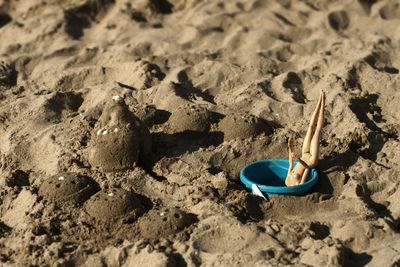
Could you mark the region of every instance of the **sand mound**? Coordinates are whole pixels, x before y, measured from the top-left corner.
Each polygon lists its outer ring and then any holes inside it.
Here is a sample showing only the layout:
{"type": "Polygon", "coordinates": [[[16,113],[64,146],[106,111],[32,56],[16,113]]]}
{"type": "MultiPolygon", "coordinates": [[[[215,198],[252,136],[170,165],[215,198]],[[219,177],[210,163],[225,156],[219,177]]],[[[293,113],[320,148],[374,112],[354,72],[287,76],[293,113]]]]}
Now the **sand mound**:
{"type": "Polygon", "coordinates": [[[223,119],[219,122],[219,128],[224,134],[224,139],[225,141],[237,138],[243,138],[243,139],[247,138],[254,137],[262,133],[268,134],[272,132],[272,128],[266,124],[263,120],[253,115],[247,114],[231,114],[233,115],[228,115],[223,119]]]}
{"type": "Polygon", "coordinates": [[[115,188],[105,191],[101,191],[92,196],[84,205],[84,212],[87,217],[91,219],[95,219],[97,221],[103,221],[108,222],[117,220],[124,217],[128,217],[134,221],[145,212],[145,208],[143,204],[139,195],[132,193],[122,189],[115,188]]]}
{"type": "Polygon", "coordinates": [[[126,88],[142,90],[148,89],[159,84],[165,77],[165,74],[161,70],[159,66],[155,64],[145,60],[138,60],[132,63],[118,63],[114,64],[112,68],[107,71],[107,77],[118,81],[120,85],[126,88]]]}
{"type": "Polygon", "coordinates": [[[41,185],[39,189],[38,194],[48,201],[55,202],[62,204],[78,204],[82,203],[91,197],[97,190],[97,184],[89,177],[74,173],[60,173],[49,178],[44,181],[41,185]]]}
{"type": "Polygon", "coordinates": [[[170,131],[173,133],[183,132],[187,131],[192,132],[207,132],[210,128],[211,123],[215,120],[212,113],[205,108],[200,106],[192,105],[185,105],[172,112],[172,113],[168,121],[170,131]]]}
{"type": "Polygon", "coordinates": [[[127,106],[121,102],[113,101],[106,106],[96,126],[89,148],[89,161],[92,166],[100,167],[105,171],[118,171],[133,168],[139,160],[143,162],[147,160],[151,152],[151,140],[149,132],[145,124],[130,112],[127,106]]]}
{"type": "Polygon", "coordinates": [[[192,214],[189,214],[179,209],[175,208],[166,209],[154,209],[150,211],[143,217],[139,220],[138,224],[138,228],[140,233],[143,238],[152,239],[166,238],[176,234],[192,224],[196,221],[196,217],[192,214]]]}
{"type": "Polygon", "coordinates": [[[171,112],[177,109],[177,107],[190,104],[190,101],[189,101],[187,96],[181,94],[180,91],[180,85],[173,82],[168,82],[166,81],[158,86],[158,88],[154,97],[153,102],[158,108],[164,109],[170,112],[171,112]]]}
{"type": "Polygon", "coordinates": [[[147,61],[139,61],[134,65],[132,70],[135,74],[136,79],[132,82],[132,84],[135,88],[142,89],[146,89],[156,85],[161,81],[164,79],[165,75],[158,66],[147,61]]]}

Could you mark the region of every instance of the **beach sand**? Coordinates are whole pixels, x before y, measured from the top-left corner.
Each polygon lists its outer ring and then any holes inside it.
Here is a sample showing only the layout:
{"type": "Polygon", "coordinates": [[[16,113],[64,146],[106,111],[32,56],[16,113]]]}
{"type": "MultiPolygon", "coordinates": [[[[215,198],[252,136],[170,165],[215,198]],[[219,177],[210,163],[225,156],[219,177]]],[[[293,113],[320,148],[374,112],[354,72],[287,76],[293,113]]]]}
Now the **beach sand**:
{"type": "Polygon", "coordinates": [[[36,0],[28,1],[0,0],[0,261],[2,266],[358,266],[400,266],[400,138],[400,2],[386,0],[330,1],[250,0],[246,1],[146,0],[135,1],[103,0],[36,0]],[[248,192],[239,180],[239,170],[248,163],[264,158],[287,158],[287,138],[293,136],[298,154],[321,89],[326,91],[326,111],[318,164],[319,182],[307,196],[275,196],[266,201],[248,192]]]}

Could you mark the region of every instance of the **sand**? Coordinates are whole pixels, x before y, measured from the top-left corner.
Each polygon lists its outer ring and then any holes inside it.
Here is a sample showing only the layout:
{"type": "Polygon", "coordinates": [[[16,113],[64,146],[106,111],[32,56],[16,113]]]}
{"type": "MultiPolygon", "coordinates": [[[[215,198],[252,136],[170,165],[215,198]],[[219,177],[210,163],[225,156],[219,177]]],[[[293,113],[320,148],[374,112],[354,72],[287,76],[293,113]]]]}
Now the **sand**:
{"type": "Polygon", "coordinates": [[[400,97],[400,2],[387,0],[330,1],[258,0],[239,1],[152,0],[128,1],[110,0],[26,1],[0,0],[0,261],[2,266],[336,266],[398,266],[400,262],[400,169],[399,165],[400,97]],[[326,92],[326,115],[321,144],[321,158],[317,167],[320,177],[318,183],[307,196],[277,196],[264,200],[247,192],[239,180],[239,171],[246,164],[259,159],[287,157],[287,138],[292,135],[298,153],[321,88],[326,92]]]}

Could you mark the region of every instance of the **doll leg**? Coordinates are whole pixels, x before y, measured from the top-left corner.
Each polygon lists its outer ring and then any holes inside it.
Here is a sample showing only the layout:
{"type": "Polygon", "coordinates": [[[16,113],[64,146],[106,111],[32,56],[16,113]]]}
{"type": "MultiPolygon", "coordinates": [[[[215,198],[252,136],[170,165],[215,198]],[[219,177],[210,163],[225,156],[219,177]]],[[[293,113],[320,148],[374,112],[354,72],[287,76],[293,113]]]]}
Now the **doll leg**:
{"type": "Polygon", "coordinates": [[[309,172],[310,169],[308,168],[306,168],[303,173],[300,183],[301,184],[303,184],[306,180],[308,176],[309,172]]]}
{"type": "Polygon", "coordinates": [[[295,156],[294,155],[292,145],[293,147],[293,140],[290,136],[288,141],[288,145],[289,163],[288,173],[287,171],[287,176],[289,176],[293,168],[293,161],[295,156]]]}
{"type": "Polygon", "coordinates": [[[303,142],[302,151],[302,155],[308,153],[310,153],[310,146],[313,136],[314,129],[317,122],[318,117],[321,104],[322,100],[322,92],[319,97],[319,99],[316,108],[313,113],[311,118],[310,122],[305,138],[303,142]]]}
{"type": "Polygon", "coordinates": [[[325,96],[325,94],[326,93],[322,92],[322,99],[316,128],[311,141],[310,149],[310,153],[311,155],[309,165],[314,166],[318,163],[319,151],[319,144],[321,133],[322,127],[323,129],[324,117],[325,96]]]}

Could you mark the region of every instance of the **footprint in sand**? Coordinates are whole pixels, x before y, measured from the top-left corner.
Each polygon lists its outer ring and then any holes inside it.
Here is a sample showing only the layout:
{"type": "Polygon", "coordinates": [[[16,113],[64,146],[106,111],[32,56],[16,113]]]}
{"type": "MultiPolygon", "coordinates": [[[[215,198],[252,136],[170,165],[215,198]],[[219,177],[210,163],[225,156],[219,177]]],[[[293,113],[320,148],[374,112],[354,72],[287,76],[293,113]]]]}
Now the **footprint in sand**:
{"type": "Polygon", "coordinates": [[[282,86],[287,89],[290,90],[293,99],[298,103],[305,104],[306,96],[305,98],[303,90],[304,88],[303,83],[299,75],[293,72],[288,72],[286,76],[283,80],[282,82],[282,86]]]}
{"type": "Polygon", "coordinates": [[[138,221],[138,228],[140,233],[143,238],[149,239],[153,239],[166,238],[176,234],[192,224],[197,221],[196,216],[192,214],[189,214],[179,209],[175,208],[167,209],[169,208],[163,208],[161,209],[154,209],[150,211],[143,217],[138,221]]]}
{"type": "Polygon", "coordinates": [[[84,34],[84,29],[89,28],[94,21],[98,21],[115,2],[116,1],[111,0],[95,1],[89,1],[81,1],[75,2],[79,4],[72,5],[67,9],[64,10],[64,18],[65,22],[64,25],[64,30],[67,35],[74,39],[80,39],[84,34]]]}
{"type": "Polygon", "coordinates": [[[205,108],[200,106],[194,105],[185,105],[172,112],[172,113],[168,121],[169,128],[170,132],[174,133],[190,131],[191,132],[208,132],[210,128],[211,124],[215,119],[212,112],[209,111],[205,108]]]}
{"type": "Polygon", "coordinates": [[[223,227],[219,227],[209,230],[202,234],[199,238],[194,241],[193,246],[203,252],[214,254],[225,253],[232,253],[240,251],[244,248],[256,242],[258,237],[258,233],[249,228],[236,225],[226,225],[223,227]]]}
{"type": "Polygon", "coordinates": [[[5,182],[5,184],[10,187],[18,187],[29,186],[30,184],[29,177],[29,173],[18,169],[13,171],[6,177],[5,182]]]}
{"type": "Polygon", "coordinates": [[[294,72],[286,72],[281,74],[274,77],[270,85],[263,88],[265,93],[271,98],[279,102],[295,102],[301,104],[305,104],[307,99],[304,93],[304,88],[305,86],[302,78],[303,74],[298,74],[294,72]]]}
{"type": "Polygon", "coordinates": [[[169,118],[171,114],[170,112],[164,110],[158,109],[153,105],[143,105],[135,108],[134,112],[137,117],[150,127],[157,124],[162,124],[168,121],[169,118]]]}
{"type": "Polygon", "coordinates": [[[393,74],[398,74],[399,70],[396,68],[392,66],[391,54],[378,50],[372,52],[364,58],[365,62],[371,66],[373,68],[379,71],[388,73],[393,74]]]}
{"type": "Polygon", "coordinates": [[[378,1],[376,0],[358,0],[358,2],[362,7],[367,14],[369,15],[371,11],[372,6],[378,1]]]}
{"type": "Polygon", "coordinates": [[[290,60],[294,54],[295,53],[291,50],[290,45],[287,45],[280,47],[275,50],[274,52],[275,56],[278,60],[282,62],[286,62],[290,61],[290,60]]]}
{"type": "Polygon", "coordinates": [[[16,85],[17,78],[17,74],[13,66],[10,61],[4,58],[0,58],[0,86],[12,86],[16,85]]]}
{"type": "Polygon", "coordinates": [[[146,208],[144,204],[144,198],[137,194],[118,188],[114,188],[106,191],[101,191],[92,196],[85,204],[83,209],[82,216],[87,219],[91,220],[95,220],[97,222],[113,222],[119,219],[127,218],[131,221],[134,221],[146,211],[146,208]]]}
{"type": "Polygon", "coordinates": [[[334,30],[339,32],[347,29],[350,23],[350,19],[346,11],[340,10],[342,11],[336,11],[329,13],[328,18],[329,25],[334,29],[334,30]]]}
{"type": "Polygon", "coordinates": [[[51,94],[49,98],[46,99],[40,107],[37,116],[37,121],[40,123],[60,123],[64,119],[70,116],[75,112],[77,112],[79,108],[83,102],[83,97],[81,93],[71,92],[56,92],[51,94]]]}
{"type": "Polygon", "coordinates": [[[94,194],[98,191],[98,186],[96,182],[89,177],[74,173],[61,173],[51,177],[43,182],[40,187],[38,193],[41,196],[46,200],[53,202],[56,202],[60,204],[80,204],[87,200],[94,194]]]}
{"type": "Polygon", "coordinates": [[[139,1],[134,1],[132,6],[134,10],[138,10],[144,13],[149,17],[162,14],[168,14],[172,13],[173,6],[169,1],[165,0],[155,0],[157,1],[151,0],[143,0],[139,1]]]}
{"type": "Polygon", "coordinates": [[[1,12],[0,10],[0,28],[4,26],[10,22],[12,21],[12,19],[10,15],[4,12],[1,12]]]}
{"type": "Polygon", "coordinates": [[[391,3],[382,7],[379,11],[380,16],[385,20],[400,19],[400,4],[398,3],[391,3]]]}
{"type": "Polygon", "coordinates": [[[262,133],[268,133],[268,134],[272,132],[272,128],[265,122],[261,119],[253,115],[249,114],[233,114],[227,116],[219,122],[219,128],[224,134],[224,139],[225,141],[237,138],[241,138],[245,139],[247,138],[254,137],[262,133]]]}
{"type": "Polygon", "coordinates": [[[148,160],[151,153],[151,137],[146,125],[141,120],[131,113],[125,103],[116,96],[115,100],[107,104],[95,128],[95,131],[89,146],[89,155],[88,159],[90,164],[95,167],[100,167],[107,172],[124,170],[133,168],[139,162],[144,163],[148,160]]]}

